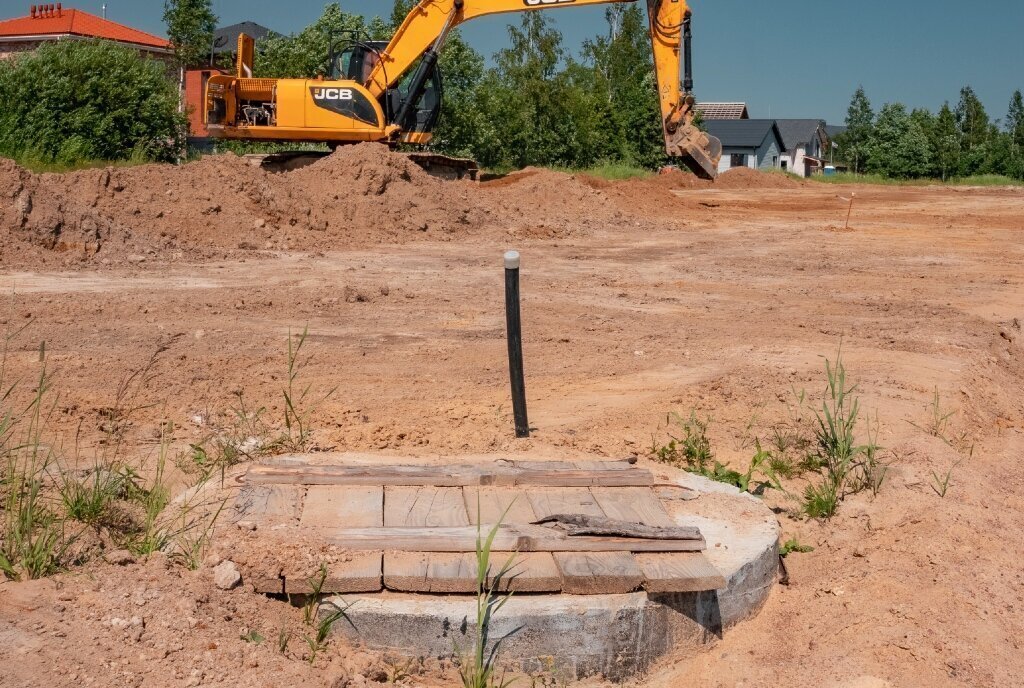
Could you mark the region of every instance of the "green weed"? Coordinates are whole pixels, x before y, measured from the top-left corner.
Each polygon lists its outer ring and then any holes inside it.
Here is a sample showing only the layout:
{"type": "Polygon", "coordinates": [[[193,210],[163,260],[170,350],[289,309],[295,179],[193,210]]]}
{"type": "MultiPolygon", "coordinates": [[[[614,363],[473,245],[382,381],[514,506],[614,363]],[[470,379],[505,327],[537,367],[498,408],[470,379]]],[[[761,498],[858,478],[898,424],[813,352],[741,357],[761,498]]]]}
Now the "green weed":
{"type": "Polygon", "coordinates": [[[945,498],[950,484],[953,471],[957,468],[962,460],[954,463],[945,473],[941,475],[932,470],[932,481],[930,485],[933,490],[940,498],[945,498]]]}
{"type": "Polygon", "coordinates": [[[816,465],[823,472],[820,484],[809,484],[805,490],[805,512],[813,518],[830,518],[835,512],[840,501],[849,493],[859,491],[865,487],[863,478],[866,462],[876,460],[878,448],[871,439],[867,444],[858,444],[856,430],[860,415],[860,405],[856,385],[848,385],[845,365],[842,359],[841,344],[834,363],[826,358],[825,367],[827,382],[822,407],[814,411],[815,420],[814,449],[809,454],[808,465],[816,465]],[[856,479],[859,470],[862,479],[856,479]]]}
{"type": "Polygon", "coordinates": [[[690,416],[685,419],[677,413],[669,413],[665,421],[669,425],[675,424],[682,432],[681,438],[669,433],[670,441],[666,444],[659,446],[656,442],[652,443],[651,453],[657,460],[682,467],[692,472],[704,473],[715,458],[707,432],[711,420],[710,416],[702,421],[697,415],[695,410],[691,410],[690,416]]]}
{"type": "Polygon", "coordinates": [[[741,491],[761,494],[769,487],[779,486],[778,478],[771,464],[772,454],[763,450],[759,440],[755,440],[756,452],[746,472],[742,473],[716,460],[707,433],[711,418],[702,420],[692,411],[687,419],[675,413],[668,414],[666,422],[670,424],[675,423],[682,432],[677,436],[669,432],[670,442],[659,446],[656,441],[652,442],[651,453],[656,460],[677,466],[689,472],[720,482],[738,487],[741,491]],[[756,476],[762,477],[757,481],[756,476]]]}
{"type": "Polygon", "coordinates": [[[800,553],[808,553],[814,551],[814,547],[802,544],[794,537],[790,537],[780,548],[780,557],[786,557],[792,552],[800,553]]]}
{"type": "Polygon", "coordinates": [[[265,639],[257,630],[253,629],[247,633],[240,636],[240,639],[248,643],[257,644],[261,644],[265,639]]]}
{"type": "Polygon", "coordinates": [[[318,399],[313,399],[311,383],[301,388],[297,385],[297,379],[304,364],[299,358],[308,336],[308,325],[296,339],[289,332],[287,356],[287,375],[286,388],[283,393],[285,402],[284,433],[279,441],[288,451],[304,451],[307,447],[310,432],[309,419],[318,406],[328,399],[337,389],[333,388],[318,399]]]}
{"type": "Polygon", "coordinates": [[[510,590],[500,592],[515,567],[514,556],[510,556],[495,575],[491,573],[491,557],[493,542],[511,505],[505,511],[497,524],[492,527],[487,536],[483,538],[478,498],[477,511],[476,566],[476,637],[471,654],[460,655],[459,672],[463,688],[507,688],[513,681],[497,675],[496,671],[501,645],[505,638],[497,639],[488,652],[491,620],[511,598],[514,593],[510,590]]]}
{"type": "Polygon", "coordinates": [[[15,408],[17,384],[6,381],[8,348],[13,336],[4,339],[0,368],[0,465],[3,470],[0,482],[3,500],[3,521],[0,533],[0,570],[10,579],[41,578],[56,572],[65,564],[65,556],[75,539],[65,532],[63,521],[47,505],[44,493],[45,482],[54,458],[51,449],[44,443],[43,432],[46,419],[53,406],[49,404],[50,380],[46,365],[45,344],[40,346],[40,366],[31,400],[20,411],[15,408]]]}
{"type": "Polygon", "coordinates": [[[64,513],[67,518],[92,526],[100,526],[112,517],[115,503],[123,494],[123,475],[112,467],[97,464],[88,476],[83,479],[77,478],[72,471],[60,471],[57,480],[64,513]]]}

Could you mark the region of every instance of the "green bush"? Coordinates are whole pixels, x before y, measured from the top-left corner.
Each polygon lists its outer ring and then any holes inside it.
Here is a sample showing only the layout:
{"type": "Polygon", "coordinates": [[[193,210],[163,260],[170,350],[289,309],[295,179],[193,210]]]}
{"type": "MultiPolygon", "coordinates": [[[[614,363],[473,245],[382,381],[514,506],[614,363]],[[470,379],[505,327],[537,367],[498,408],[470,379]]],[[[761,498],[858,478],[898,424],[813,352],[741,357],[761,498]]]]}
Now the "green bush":
{"type": "Polygon", "coordinates": [[[86,160],[171,160],[176,157],[186,130],[186,118],[179,110],[178,89],[163,63],[140,57],[136,51],[102,41],[63,41],[45,45],[35,52],[22,55],[11,61],[0,63],[0,100],[4,104],[0,112],[0,155],[22,160],[71,165],[86,160]]]}

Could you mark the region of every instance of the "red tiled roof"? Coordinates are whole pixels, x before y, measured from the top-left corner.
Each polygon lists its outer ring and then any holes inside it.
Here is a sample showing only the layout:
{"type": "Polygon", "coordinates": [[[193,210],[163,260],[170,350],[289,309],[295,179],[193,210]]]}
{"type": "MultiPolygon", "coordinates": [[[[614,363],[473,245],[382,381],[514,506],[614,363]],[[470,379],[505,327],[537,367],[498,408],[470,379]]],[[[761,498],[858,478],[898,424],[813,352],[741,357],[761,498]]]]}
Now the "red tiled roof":
{"type": "Polygon", "coordinates": [[[166,39],[113,22],[80,10],[72,9],[64,9],[60,11],[54,10],[45,14],[39,12],[35,17],[27,16],[0,21],[0,38],[9,38],[27,36],[54,36],[71,35],[104,39],[163,49],[169,48],[169,43],[166,39]]]}

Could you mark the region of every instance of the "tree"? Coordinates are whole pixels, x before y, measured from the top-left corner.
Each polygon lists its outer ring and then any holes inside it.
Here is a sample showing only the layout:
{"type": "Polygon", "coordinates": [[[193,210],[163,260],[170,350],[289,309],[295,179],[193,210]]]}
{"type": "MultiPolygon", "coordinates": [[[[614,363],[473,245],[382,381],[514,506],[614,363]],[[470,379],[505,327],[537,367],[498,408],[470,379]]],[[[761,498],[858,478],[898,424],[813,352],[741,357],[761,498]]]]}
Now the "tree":
{"type": "Polygon", "coordinates": [[[867,144],[868,171],[892,178],[913,178],[927,175],[930,166],[931,152],[928,140],[919,123],[914,121],[908,114],[904,105],[897,103],[890,103],[882,107],[874,125],[871,137],[867,144]]]}
{"type": "Polygon", "coordinates": [[[960,134],[961,163],[959,172],[963,177],[986,172],[986,164],[989,153],[986,148],[991,136],[991,125],[985,108],[971,87],[966,85],[960,92],[960,99],[955,111],[958,129],[960,134]]]}
{"type": "Polygon", "coordinates": [[[855,173],[861,173],[865,170],[868,157],[869,142],[872,136],[874,114],[863,87],[859,86],[853,96],[846,117],[846,131],[840,135],[839,142],[845,158],[855,173]]]}
{"type": "Polygon", "coordinates": [[[1011,99],[1006,120],[1006,131],[1010,134],[1012,142],[1017,149],[1024,152],[1024,99],[1020,90],[1016,90],[1011,99]]]}
{"type": "Polygon", "coordinates": [[[344,12],[337,2],[326,5],[320,18],[297,34],[286,36],[269,36],[258,43],[258,53],[254,71],[256,76],[287,78],[311,78],[327,72],[331,40],[337,41],[344,35],[383,40],[389,37],[390,32],[386,23],[377,16],[367,22],[361,15],[344,12]]]}
{"type": "Polygon", "coordinates": [[[395,0],[392,13],[388,25],[390,31],[392,35],[399,28],[413,8],[417,5],[417,0],[395,0]]]}
{"type": "Polygon", "coordinates": [[[90,160],[121,160],[132,159],[173,160],[183,140],[185,116],[178,112],[178,92],[161,62],[140,57],[137,51],[103,41],[61,41],[45,44],[33,53],[26,53],[11,61],[0,62],[0,99],[5,105],[0,111],[0,154],[11,157],[69,164],[90,160]]]}
{"type": "Polygon", "coordinates": [[[955,112],[958,128],[961,134],[962,146],[965,151],[971,151],[985,144],[989,137],[989,118],[982,103],[970,86],[965,86],[960,93],[960,99],[955,112]]]}
{"type": "Polygon", "coordinates": [[[180,66],[186,68],[200,64],[207,60],[210,53],[217,19],[211,8],[211,0],[164,0],[164,18],[169,38],[180,66]]]}
{"type": "Polygon", "coordinates": [[[931,113],[927,108],[914,108],[910,113],[910,120],[917,125],[925,136],[929,144],[929,149],[933,155],[929,162],[928,170],[926,171],[925,176],[938,176],[941,174],[934,157],[935,147],[934,135],[937,124],[936,116],[931,113]]]}
{"type": "Polygon", "coordinates": [[[485,127],[479,103],[479,88],[485,72],[484,58],[467,44],[458,31],[453,31],[444,46],[439,60],[443,86],[443,98],[441,114],[434,131],[432,147],[447,154],[468,157],[472,157],[478,142],[478,137],[483,134],[485,127]]]}
{"type": "Polygon", "coordinates": [[[633,164],[649,168],[661,166],[666,160],[661,124],[661,118],[647,23],[643,10],[638,5],[626,6],[618,5],[606,10],[606,18],[609,28],[608,36],[584,42],[584,56],[591,64],[596,87],[605,94],[606,104],[596,104],[604,110],[603,116],[607,119],[604,137],[607,154],[633,164]]]}
{"type": "Polygon", "coordinates": [[[935,125],[932,131],[931,142],[935,162],[934,166],[943,181],[947,179],[956,172],[959,166],[960,148],[960,140],[954,114],[947,101],[940,110],[935,120],[935,125]]]}

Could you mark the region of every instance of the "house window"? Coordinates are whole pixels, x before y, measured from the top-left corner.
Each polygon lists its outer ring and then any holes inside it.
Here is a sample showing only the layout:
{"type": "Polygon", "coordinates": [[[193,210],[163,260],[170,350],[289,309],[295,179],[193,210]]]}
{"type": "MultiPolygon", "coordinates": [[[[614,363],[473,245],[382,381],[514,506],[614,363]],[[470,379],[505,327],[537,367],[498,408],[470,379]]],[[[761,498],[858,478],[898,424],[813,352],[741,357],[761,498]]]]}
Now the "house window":
{"type": "Polygon", "coordinates": [[[784,160],[781,163],[781,169],[783,170],[787,170],[788,166],[788,161],[784,160]]]}
{"type": "Polygon", "coordinates": [[[779,160],[778,156],[773,156],[772,161],[772,166],[774,167],[778,167],[779,165],[779,160]]]}
{"type": "Polygon", "coordinates": [[[737,167],[742,167],[746,166],[746,155],[734,153],[730,157],[730,167],[734,168],[737,167]]]}

